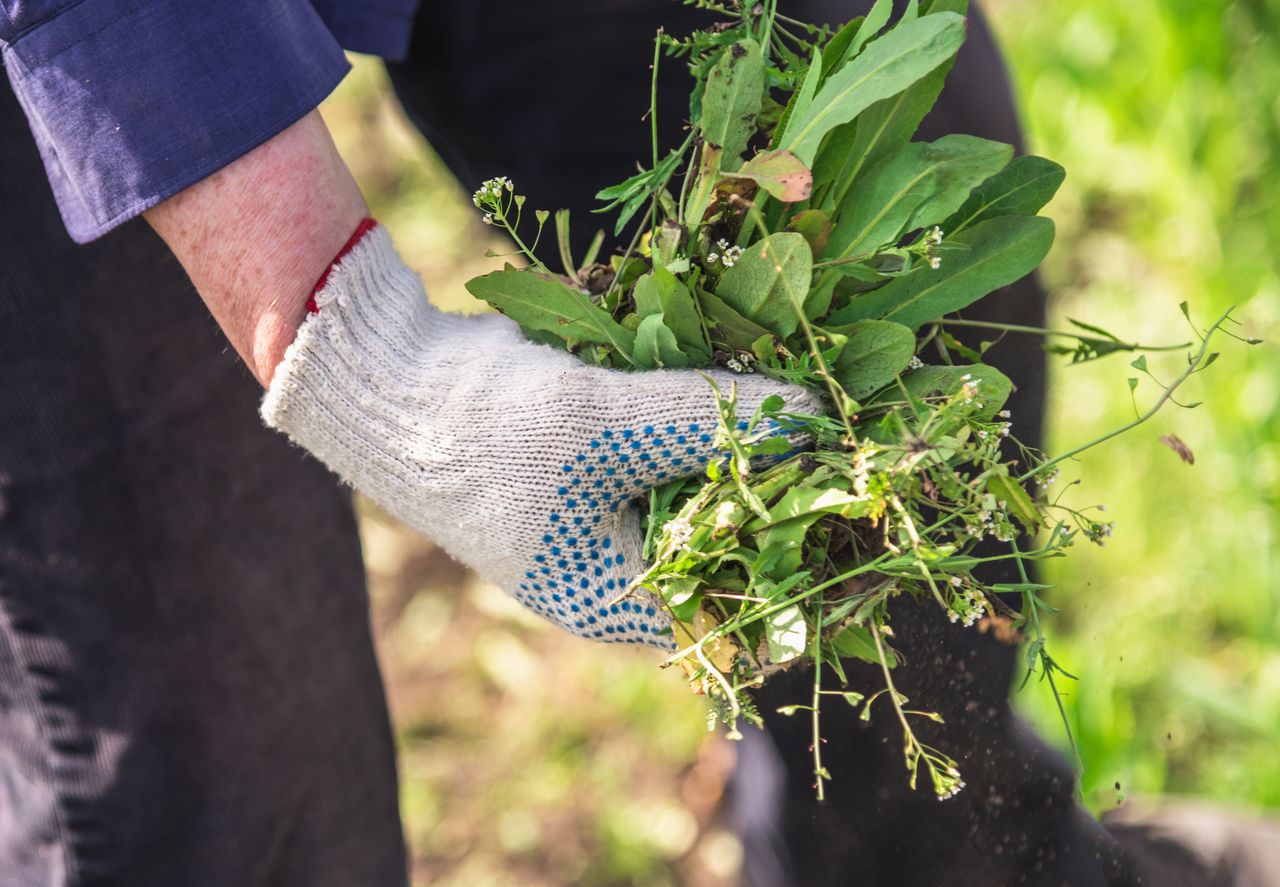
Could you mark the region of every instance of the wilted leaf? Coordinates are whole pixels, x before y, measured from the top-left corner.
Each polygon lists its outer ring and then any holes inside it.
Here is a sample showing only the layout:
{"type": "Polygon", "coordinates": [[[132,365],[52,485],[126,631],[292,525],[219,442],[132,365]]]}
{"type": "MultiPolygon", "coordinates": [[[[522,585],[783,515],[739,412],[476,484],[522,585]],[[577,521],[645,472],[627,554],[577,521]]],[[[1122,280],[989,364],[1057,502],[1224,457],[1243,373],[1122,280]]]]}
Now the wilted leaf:
{"type": "Polygon", "coordinates": [[[472,295],[487,302],[523,327],[555,333],[562,338],[610,346],[629,363],[633,363],[634,334],[620,325],[586,295],[570,288],[560,281],[529,271],[509,268],[471,279],[465,286],[472,295]]]}
{"type": "Polygon", "coordinates": [[[809,292],[812,270],[812,256],[807,242],[800,234],[789,232],[774,233],[747,247],[734,265],[723,273],[716,290],[717,295],[743,315],[774,333],[785,338],[796,329],[798,322],[796,311],[809,292]]]}
{"type": "Polygon", "coordinates": [[[913,329],[965,307],[998,288],[1011,284],[1033,271],[1048,251],[1053,241],[1054,226],[1051,220],[1039,217],[1007,216],[985,221],[965,230],[954,239],[956,243],[968,246],[968,250],[946,250],[939,270],[923,267],[855,299],[829,319],[830,324],[837,325],[867,318],[881,318],[893,320],[913,329]]]}
{"type": "Polygon", "coordinates": [[[965,32],[963,16],[943,12],[900,25],[870,45],[820,87],[812,103],[805,112],[794,117],[781,146],[790,150],[807,164],[812,162],[823,139],[833,128],[851,120],[872,104],[902,91],[953,56],[963,41],[965,32]]]}
{"type": "Polygon", "coordinates": [[[809,209],[793,215],[788,223],[788,230],[801,234],[809,245],[813,255],[820,255],[825,251],[829,238],[831,227],[829,215],[825,211],[814,209],[809,209]]]}
{"type": "Polygon", "coordinates": [[[1030,155],[1014,159],[1005,168],[976,187],[965,202],[942,226],[945,233],[951,235],[981,221],[1007,215],[1034,215],[1055,195],[1065,177],[1065,171],[1060,165],[1041,157],[1030,155]]]}
{"type": "Polygon", "coordinates": [[[789,151],[773,151],[757,155],[744,163],[736,173],[722,173],[727,178],[751,179],[762,189],[775,198],[785,203],[795,203],[809,198],[812,186],[812,175],[806,166],[789,151]]]}
{"type": "Polygon", "coordinates": [[[765,619],[770,662],[781,664],[796,658],[804,654],[807,641],[807,626],[799,607],[790,606],[770,616],[765,619]]]}
{"type": "Polygon", "coordinates": [[[847,327],[841,327],[831,331],[841,333],[847,337],[846,345],[831,368],[835,379],[850,397],[859,401],[888,384],[907,367],[914,353],[916,337],[908,328],[894,322],[875,320],[864,320],[847,327]]]}
{"type": "Polygon", "coordinates": [[[735,170],[754,129],[764,92],[764,68],[760,47],[755,41],[747,39],[733,44],[725,50],[708,75],[702,103],[701,127],[706,141],[723,149],[722,164],[725,169],[735,170]]]}

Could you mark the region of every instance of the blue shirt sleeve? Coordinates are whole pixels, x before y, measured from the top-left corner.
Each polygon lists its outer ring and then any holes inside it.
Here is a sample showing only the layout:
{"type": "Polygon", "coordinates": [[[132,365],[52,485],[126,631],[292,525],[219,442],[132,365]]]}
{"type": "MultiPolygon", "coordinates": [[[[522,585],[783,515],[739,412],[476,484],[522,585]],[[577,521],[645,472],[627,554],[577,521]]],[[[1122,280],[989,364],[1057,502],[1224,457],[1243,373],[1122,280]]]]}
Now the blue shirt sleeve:
{"type": "Polygon", "coordinates": [[[316,107],[349,69],[337,39],[307,0],[0,0],[0,44],[9,79],[27,114],[67,229],[75,241],[88,242],[198,181],[277,134],[316,107]]]}

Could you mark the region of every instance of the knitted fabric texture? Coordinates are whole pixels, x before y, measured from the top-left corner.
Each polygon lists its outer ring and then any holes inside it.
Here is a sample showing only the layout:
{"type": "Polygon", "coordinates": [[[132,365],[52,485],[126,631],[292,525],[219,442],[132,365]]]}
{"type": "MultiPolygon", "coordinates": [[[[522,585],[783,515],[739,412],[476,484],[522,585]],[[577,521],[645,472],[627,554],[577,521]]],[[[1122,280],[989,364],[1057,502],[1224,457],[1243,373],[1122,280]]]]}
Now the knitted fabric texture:
{"type": "MultiPolygon", "coordinates": [[[[529,342],[507,317],[447,315],[430,307],[418,277],[401,262],[384,228],[376,227],[336,265],[315,298],[318,312],[308,316],[277,370],[262,405],[261,416],[397,518],[433,539],[455,557],[535,611],[579,636],[670,648],[669,619],[653,596],[641,592],[616,600],[641,570],[642,532],[632,501],[658,483],[701,473],[719,454],[713,444],[717,413],[712,387],[695,372],[676,370],[629,372],[588,366],[564,351],[529,342]]],[[[782,394],[792,411],[819,412],[820,400],[806,391],[755,377],[711,372],[724,390],[736,382],[741,411],[747,416],[770,394],[782,394]]]]}

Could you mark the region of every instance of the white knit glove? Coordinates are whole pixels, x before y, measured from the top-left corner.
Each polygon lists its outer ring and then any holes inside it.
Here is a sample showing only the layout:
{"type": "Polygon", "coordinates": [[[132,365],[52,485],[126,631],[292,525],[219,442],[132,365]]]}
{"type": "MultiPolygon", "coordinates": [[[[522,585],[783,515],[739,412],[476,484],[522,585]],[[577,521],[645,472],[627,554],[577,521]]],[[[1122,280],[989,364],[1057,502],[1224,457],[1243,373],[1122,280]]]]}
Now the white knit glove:
{"type": "MultiPolygon", "coordinates": [[[[713,390],[699,374],[684,370],[629,372],[588,366],[566,352],[529,342],[511,320],[495,315],[472,317],[443,314],[429,306],[418,277],[400,261],[385,230],[376,226],[336,264],[314,300],[319,310],[307,317],[275,374],[260,410],[265,423],[287,435],[396,517],[439,542],[449,553],[544,616],[576,634],[603,640],[670,646],[669,619],[652,597],[638,595],[612,603],[641,570],[642,533],[632,500],[660,482],[700,473],[718,453],[712,445],[717,415],[713,390]]],[[[767,395],[782,393],[789,409],[814,413],[822,408],[815,395],[761,378],[715,374],[725,390],[736,381],[742,412],[748,416],[767,395]]]]}

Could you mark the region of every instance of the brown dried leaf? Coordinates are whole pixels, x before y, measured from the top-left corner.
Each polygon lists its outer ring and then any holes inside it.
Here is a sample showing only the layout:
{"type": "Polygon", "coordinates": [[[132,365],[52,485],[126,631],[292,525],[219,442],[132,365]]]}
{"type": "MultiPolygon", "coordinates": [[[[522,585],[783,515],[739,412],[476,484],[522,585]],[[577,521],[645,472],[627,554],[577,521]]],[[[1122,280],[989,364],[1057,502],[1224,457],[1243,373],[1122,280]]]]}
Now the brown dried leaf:
{"type": "Polygon", "coordinates": [[[1167,434],[1159,438],[1160,442],[1168,447],[1179,456],[1180,459],[1187,464],[1191,465],[1195,465],[1195,456],[1189,446],[1176,435],[1172,434],[1167,434]]]}

